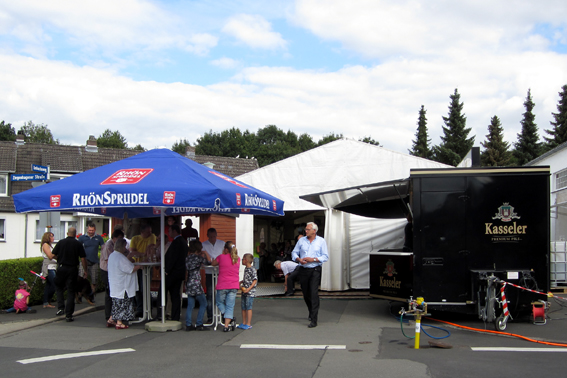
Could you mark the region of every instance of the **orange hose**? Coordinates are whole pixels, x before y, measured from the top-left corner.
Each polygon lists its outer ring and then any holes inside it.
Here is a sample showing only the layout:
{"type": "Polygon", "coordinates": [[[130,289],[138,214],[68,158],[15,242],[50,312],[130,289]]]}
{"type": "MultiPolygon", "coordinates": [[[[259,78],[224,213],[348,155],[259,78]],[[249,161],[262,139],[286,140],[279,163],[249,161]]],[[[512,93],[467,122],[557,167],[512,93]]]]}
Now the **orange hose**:
{"type": "Polygon", "coordinates": [[[432,320],[443,323],[448,324],[460,328],[473,331],[489,333],[494,334],[510,336],[519,338],[528,341],[540,344],[548,345],[552,346],[567,347],[567,344],[563,343],[558,343],[542,341],[533,339],[520,335],[510,333],[506,332],[487,330],[479,329],[460,325],[446,321],[432,318],[427,318],[428,320],[432,320]]]}

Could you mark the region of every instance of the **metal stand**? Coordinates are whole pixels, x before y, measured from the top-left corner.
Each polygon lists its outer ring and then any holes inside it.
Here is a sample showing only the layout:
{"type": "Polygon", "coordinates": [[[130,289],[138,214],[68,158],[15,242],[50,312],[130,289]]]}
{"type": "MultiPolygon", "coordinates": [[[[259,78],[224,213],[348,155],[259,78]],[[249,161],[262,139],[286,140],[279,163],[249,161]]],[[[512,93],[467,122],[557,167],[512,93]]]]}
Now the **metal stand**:
{"type": "Polygon", "coordinates": [[[139,320],[130,322],[133,323],[139,323],[152,320],[151,309],[151,268],[155,266],[160,266],[160,262],[137,262],[133,265],[142,266],[142,288],[143,300],[143,312],[142,316],[139,320]]]}
{"type": "Polygon", "coordinates": [[[212,291],[211,296],[212,302],[212,310],[213,314],[212,319],[212,323],[203,324],[206,326],[212,326],[215,331],[219,325],[217,324],[222,324],[222,320],[221,313],[216,304],[216,291],[215,289],[217,285],[218,279],[218,266],[205,266],[204,269],[206,274],[211,274],[212,278],[212,291]]]}

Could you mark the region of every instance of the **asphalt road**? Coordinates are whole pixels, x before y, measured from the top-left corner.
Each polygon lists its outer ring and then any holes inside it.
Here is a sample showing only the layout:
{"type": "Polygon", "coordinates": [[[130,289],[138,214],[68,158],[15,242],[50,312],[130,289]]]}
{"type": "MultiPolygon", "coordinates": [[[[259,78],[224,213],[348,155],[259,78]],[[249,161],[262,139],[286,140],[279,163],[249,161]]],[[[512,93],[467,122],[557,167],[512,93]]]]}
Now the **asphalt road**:
{"type": "MultiPolygon", "coordinates": [[[[160,333],[145,331],[142,323],[124,331],[104,327],[104,312],[82,305],[72,324],[56,318],[53,310],[39,310],[37,315],[0,314],[0,370],[2,377],[154,377],[326,377],[427,377],[530,376],[563,377],[567,347],[550,352],[552,347],[515,338],[468,331],[429,321],[423,321],[450,330],[451,336],[443,340],[451,349],[429,347],[430,338],[422,334],[420,350],[413,349],[414,342],[403,336],[399,322],[390,313],[388,302],[380,300],[346,300],[330,299],[322,301],[318,328],[308,329],[306,306],[301,299],[257,299],[254,304],[253,329],[225,333],[220,331],[190,332],[183,331],[160,333]],[[516,347],[521,351],[476,351],[476,347],[516,347]],[[96,352],[105,354],[59,359],[61,355],[79,352],[96,352]],[[47,360],[36,362],[29,360],[42,357],[47,360]],[[272,348],[285,346],[285,349],[266,349],[268,345],[272,348]],[[536,348],[528,352],[525,348],[536,348]]],[[[523,319],[509,323],[506,331],[537,339],[567,343],[567,308],[554,304],[547,325],[536,326],[523,319]]],[[[443,319],[478,328],[486,328],[483,323],[473,318],[444,315],[443,319]]],[[[445,335],[445,331],[424,327],[432,336],[445,335]]],[[[404,329],[407,335],[412,334],[413,325],[406,324],[404,329]]],[[[237,298],[237,310],[241,302],[237,298]]]]}

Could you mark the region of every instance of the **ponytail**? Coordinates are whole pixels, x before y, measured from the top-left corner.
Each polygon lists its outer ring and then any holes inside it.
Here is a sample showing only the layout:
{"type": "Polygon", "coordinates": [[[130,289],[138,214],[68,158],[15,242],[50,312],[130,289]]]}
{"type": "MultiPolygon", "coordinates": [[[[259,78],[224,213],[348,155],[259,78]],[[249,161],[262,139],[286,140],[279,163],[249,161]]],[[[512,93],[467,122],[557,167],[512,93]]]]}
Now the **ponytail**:
{"type": "Polygon", "coordinates": [[[225,250],[226,248],[229,252],[231,256],[232,262],[233,265],[237,263],[238,261],[238,252],[235,244],[229,241],[225,243],[225,250]]]}

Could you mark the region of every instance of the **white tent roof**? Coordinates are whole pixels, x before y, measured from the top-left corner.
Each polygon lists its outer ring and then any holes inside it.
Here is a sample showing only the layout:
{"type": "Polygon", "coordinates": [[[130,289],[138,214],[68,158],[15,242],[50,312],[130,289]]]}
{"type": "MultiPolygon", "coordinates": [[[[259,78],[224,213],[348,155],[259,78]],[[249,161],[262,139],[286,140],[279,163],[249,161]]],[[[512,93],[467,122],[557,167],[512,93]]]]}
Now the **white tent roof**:
{"type": "Polygon", "coordinates": [[[409,177],[411,168],[448,168],[449,166],[425,159],[397,152],[366,143],[347,139],[341,139],[269,165],[237,177],[238,179],[285,201],[284,211],[319,210],[324,208],[299,198],[302,195],[323,192],[379,182],[409,177]]]}

